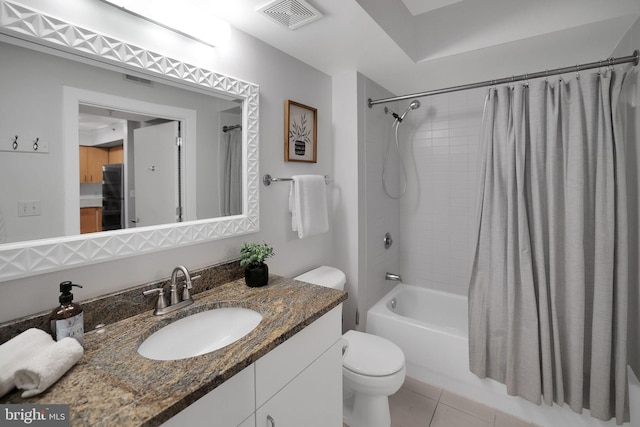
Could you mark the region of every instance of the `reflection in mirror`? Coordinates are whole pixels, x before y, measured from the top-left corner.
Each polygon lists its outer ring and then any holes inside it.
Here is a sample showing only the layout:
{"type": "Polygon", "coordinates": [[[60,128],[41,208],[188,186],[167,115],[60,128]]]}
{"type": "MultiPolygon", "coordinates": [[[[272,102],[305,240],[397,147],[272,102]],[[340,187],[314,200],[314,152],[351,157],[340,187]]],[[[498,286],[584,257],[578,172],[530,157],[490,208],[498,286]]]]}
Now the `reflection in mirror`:
{"type": "Polygon", "coordinates": [[[121,71],[105,69],[6,43],[0,43],[0,91],[3,95],[0,126],[6,133],[19,134],[19,142],[38,139],[48,146],[48,153],[2,152],[0,159],[0,180],[3,186],[0,201],[0,243],[5,243],[196,220],[243,214],[242,126],[223,132],[242,123],[242,100],[222,95],[218,97],[194,87],[190,90],[121,71]],[[74,114],[60,113],[62,99],[76,104],[74,114]],[[70,168],[78,171],[77,179],[71,184],[64,178],[70,168]],[[64,128],[76,126],[76,135],[64,135],[64,128]],[[25,170],[38,172],[24,175],[25,170]],[[68,194],[75,194],[71,203],[68,194]]]}
{"type": "MultiPolygon", "coordinates": [[[[136,44],[94,31],[78,22],[69,22],[11,0],[0,0],[0,16],[11,19],[0,19],[0,44],[0,64],[0,242],[0,282],[132,256],[255,232],[259,230],[259,185],[258,172],[259,150],[259,86],[176,59],[136,44]],[[179,187],[182,191],[183,222],[80,234],[80,163],[79,110],[81,104],[148,116],[180,123],[183,141],[179,187]],[[221,140],[226,140],[222,127],[242,124],[241,213],[225,209],[221,161],[230,154],[221,140]],[[234,118],[230,123],[224,122],[228,112],[234,118]]],[[[123,164],[127,168],[135,154],[127,153],[123,146],[123,164]]],[[[135,189],[127,188],[127,197],[136,195],[135,189]]],[[[165,189],[158,197],[165,197],[172,192],[165,189]]]]}

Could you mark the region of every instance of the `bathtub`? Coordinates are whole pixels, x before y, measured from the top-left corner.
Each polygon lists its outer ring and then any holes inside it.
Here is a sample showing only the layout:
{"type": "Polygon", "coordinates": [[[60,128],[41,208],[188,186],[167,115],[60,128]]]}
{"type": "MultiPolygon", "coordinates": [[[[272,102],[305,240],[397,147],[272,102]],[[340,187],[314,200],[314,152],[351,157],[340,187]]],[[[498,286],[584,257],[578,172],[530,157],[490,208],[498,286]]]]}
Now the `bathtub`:
{"type": "MultiPolygon", "coordinates": [[[[467,297],[400,283],[368,311],[366,331],[386,338],[397,344],[404,351],[408,376],[484,404],[545,427],[616,426],[615,420],[604,422],[589,416],[586,409],[583,414],[576,414],[567,405],[539,406],[524,399],[507,395],[506,386],[493,380],[478,378],[468,370],[468,342],[467,297]]],[[[623,425],[630,427],[640,427],[640,383],[629,367],[629,378],[631,422],[623,425]]]]}

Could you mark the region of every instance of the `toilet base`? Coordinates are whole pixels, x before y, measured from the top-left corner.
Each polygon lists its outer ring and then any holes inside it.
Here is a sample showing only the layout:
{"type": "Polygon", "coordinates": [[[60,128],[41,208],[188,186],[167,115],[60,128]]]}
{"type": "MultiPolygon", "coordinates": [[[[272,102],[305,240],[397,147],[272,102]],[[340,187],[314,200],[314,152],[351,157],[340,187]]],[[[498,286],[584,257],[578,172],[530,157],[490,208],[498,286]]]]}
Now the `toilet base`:
{"type": "MultiPolygon", "coordinates": [[[[369,395],[362,393],[355,393],[351,392],[349,397],[344,400],[343,415],[344,422],[350,427],[390,427],[391,423],[389,406],[388,401],[388,396],[384,395],[369,395]]],[[[345,396],[348,394],[345,389],[345,396]]]]}
{"type": "Polygon", "coordinates": [[[351,427],[390,427],[391,423],[388,396],[397,392],[403,383],[406,375],[406,369],[404,365],[401,370],[391,375],[380,377],[369,377],[357,374],[343,367],[343,421],[351,427]]]}

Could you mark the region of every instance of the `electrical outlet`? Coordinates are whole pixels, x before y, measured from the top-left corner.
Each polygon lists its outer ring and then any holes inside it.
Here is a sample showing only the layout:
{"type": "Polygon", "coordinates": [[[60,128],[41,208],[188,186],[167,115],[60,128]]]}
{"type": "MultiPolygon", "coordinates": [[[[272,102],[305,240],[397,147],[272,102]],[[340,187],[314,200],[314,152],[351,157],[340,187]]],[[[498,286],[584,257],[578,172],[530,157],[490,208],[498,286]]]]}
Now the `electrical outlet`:
{"type": "Polygon", "coordinates": [[[22,200],[18,202],[18,216],[20,217],[33,216],[37,216],[41,215],[41,204],[40,200],[22,200]]]}

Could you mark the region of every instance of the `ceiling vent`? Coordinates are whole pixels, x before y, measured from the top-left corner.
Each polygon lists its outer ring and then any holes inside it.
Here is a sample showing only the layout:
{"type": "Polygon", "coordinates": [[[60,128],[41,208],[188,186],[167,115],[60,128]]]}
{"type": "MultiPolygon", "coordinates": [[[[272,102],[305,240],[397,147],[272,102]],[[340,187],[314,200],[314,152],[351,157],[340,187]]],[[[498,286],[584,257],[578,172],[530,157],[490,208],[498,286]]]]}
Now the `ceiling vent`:
{"type": "Polygon", "coordinates": [[[290,30],[296,29],[320,18],[323,16],[320,12],[304,0],[274,0],[258,8],[257,11],[290,30]]]}

